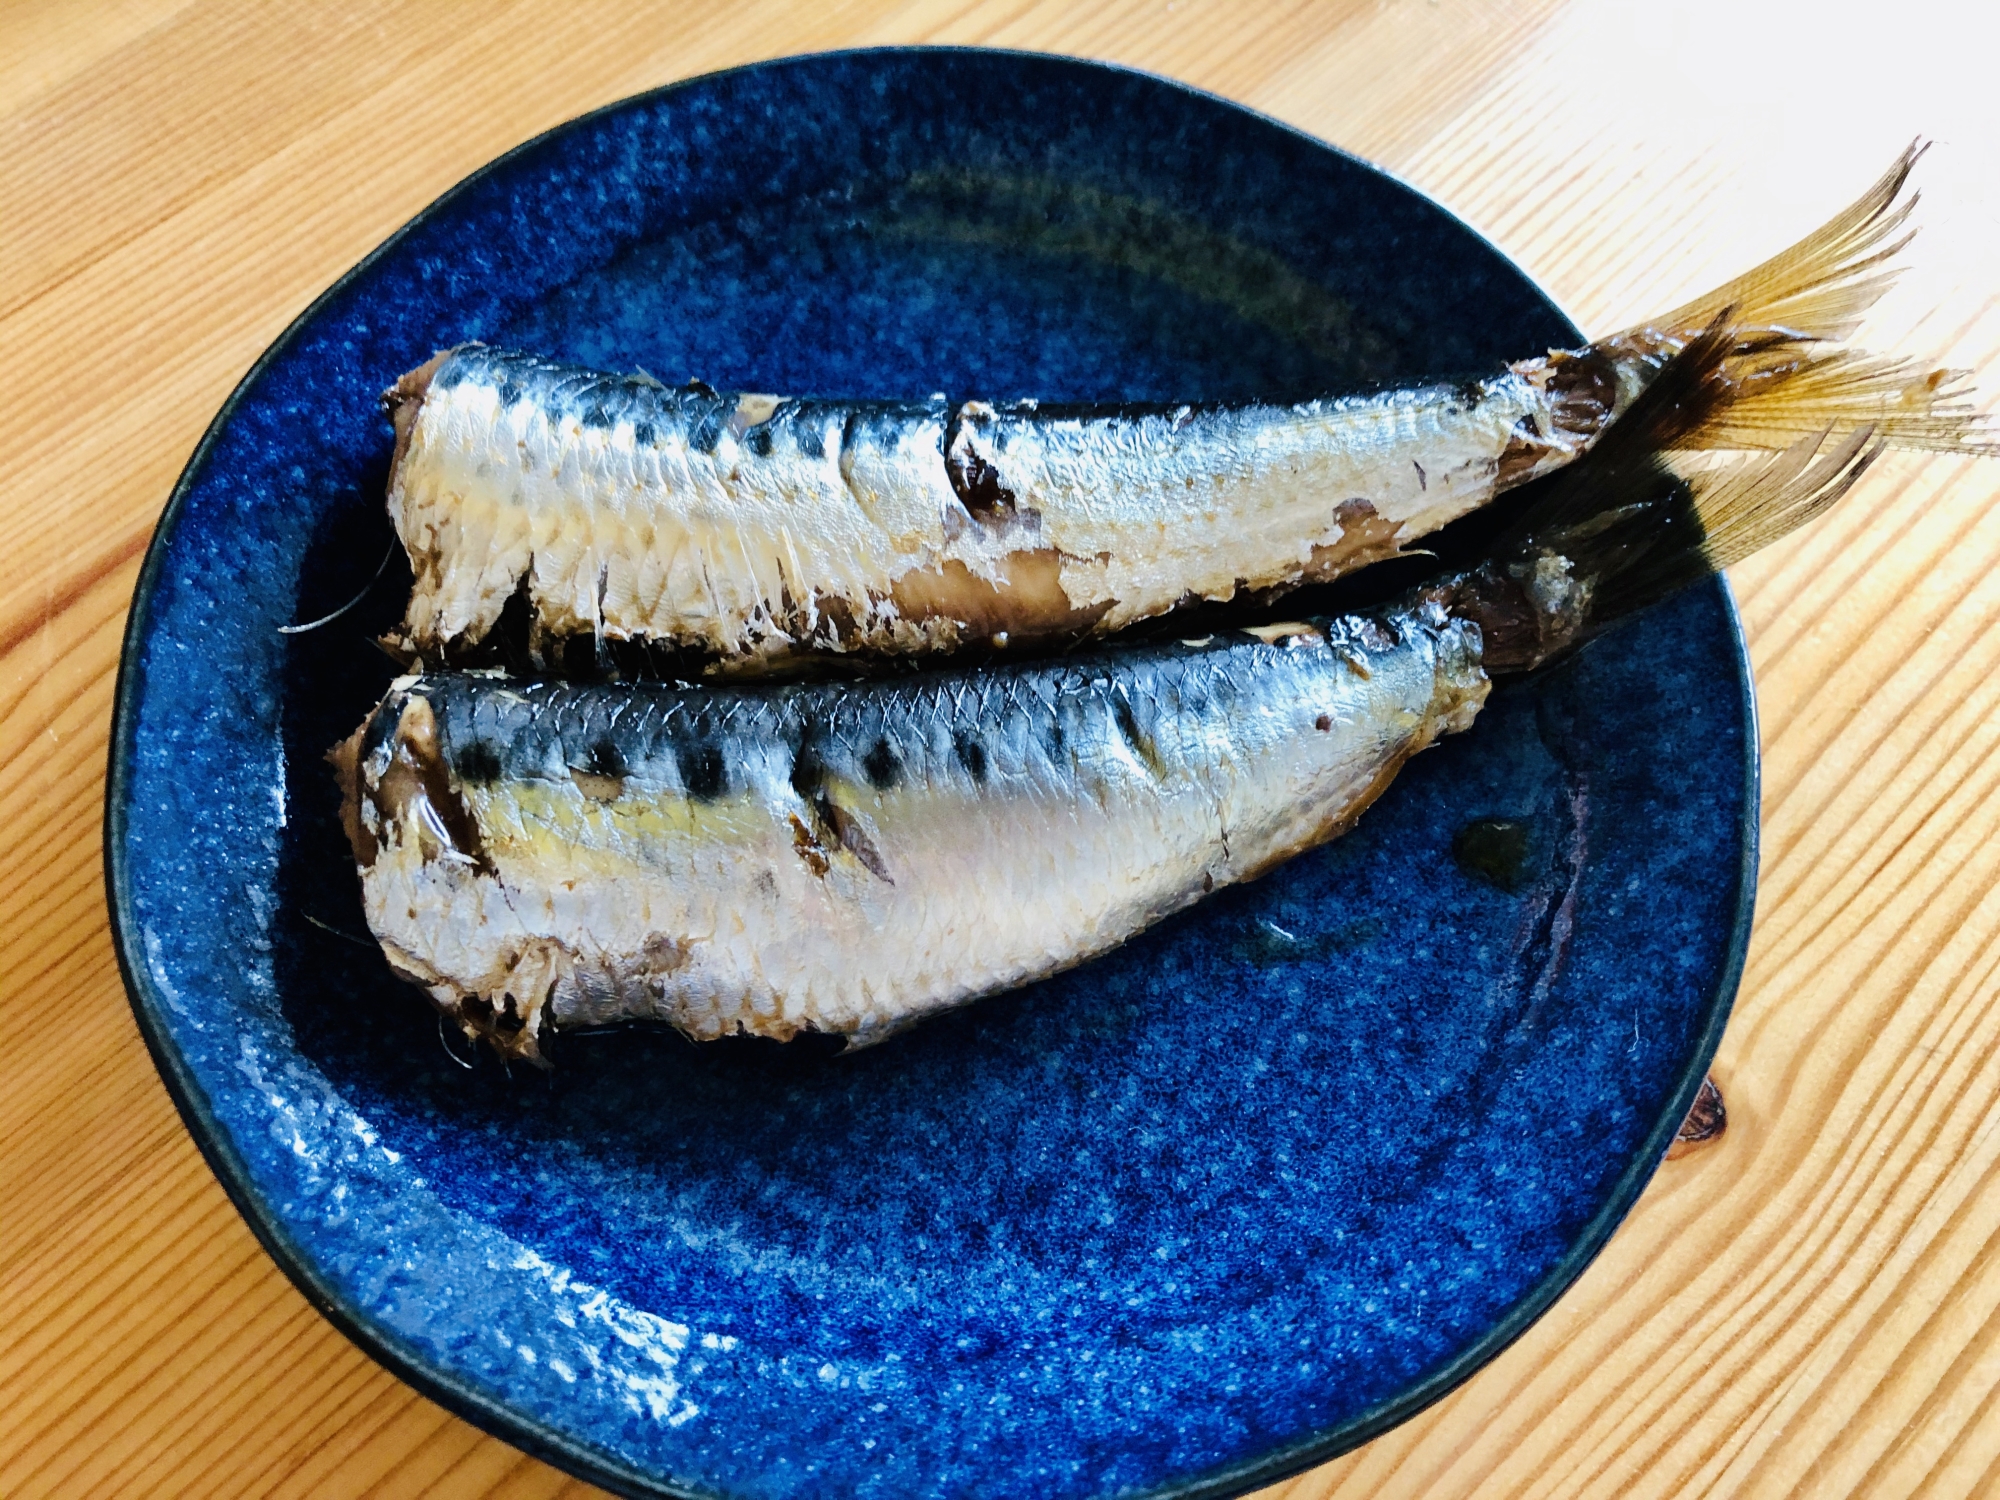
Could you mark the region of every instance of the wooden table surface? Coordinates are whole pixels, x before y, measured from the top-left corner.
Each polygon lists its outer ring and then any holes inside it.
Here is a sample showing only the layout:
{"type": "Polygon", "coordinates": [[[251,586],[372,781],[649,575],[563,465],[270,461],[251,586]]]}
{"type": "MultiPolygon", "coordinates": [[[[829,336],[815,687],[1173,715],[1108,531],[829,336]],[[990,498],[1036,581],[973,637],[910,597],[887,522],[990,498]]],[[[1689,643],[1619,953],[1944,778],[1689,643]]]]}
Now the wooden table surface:
{"type": "MultiPolygon", "coordinates": [[[[1858,191],[1915,134],[1934,136],[1914,267],[1868,327],[1869,343],[1977,369],[2000,390],[2000,128],[1985,7],[1704,0],[1645,8],[1615,0],[1337,0],[1316,4],[828,0],[815,4],[543,0],[280,7],[216,0],[0,1],[0,670],[0,1031],[11,1055],[0,1093],[0,1494],[553,1496],[595,1493],[446,1414],[371,1363],[311,1310],[254,1243],[185,1133],[138,1039],[107,939],[99,846],[103,767],[120,630],[145,545],[179,468],[239,374],[317,292],[426,202],[499,151],[580,111],[662,82],[776,53],[885,42],[990,43],[1110,58],[1195,82],[1382,162],[1487,232],[1596,333],[1679,301],[1795,237],[1858,191]]],[[[2000,596],[2000,462],[1897,459],[1878,466],[1832,518],[1734,571],[1755,657],[1765,754],[1763,875],[1748,974],[1715,1070],[1730,1110],[1724,1139],[1665,1166],[1609,1248],[1551,1315],[1463,1389],[1393,1434],[1270,1493],[1292,1497],[1973,1496],[2000,1485],[2000,596]]]]}

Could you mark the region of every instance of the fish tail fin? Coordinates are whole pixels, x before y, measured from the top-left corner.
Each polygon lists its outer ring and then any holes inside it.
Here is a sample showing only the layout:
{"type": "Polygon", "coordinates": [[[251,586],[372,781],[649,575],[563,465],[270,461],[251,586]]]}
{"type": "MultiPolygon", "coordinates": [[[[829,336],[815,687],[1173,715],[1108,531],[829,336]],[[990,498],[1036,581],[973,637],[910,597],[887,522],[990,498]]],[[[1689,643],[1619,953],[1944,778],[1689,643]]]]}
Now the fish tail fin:
{"type": "Polygon", "coordinates": [[[1982,417],[1969,403],[1968,372],[1925,368],[1913,362],[1871,355],[1859,350],[1810,351],[1776,341],[1762,351],[1733,353],[1723,364],[1736,395],[1675,445],[1684,451],[1781,450],[1812,434],[1869,427],[1880,441],[1899,448],[1958,454],[1994,456],[2000,451],[1982,417]]]}
{"type": "Polygon", "coordinates": [[[1907,224],[1919,198],[1908,182],[1926,146],[1917,142],[1855,203],[1797,244],[1692,302],[1592,345],[1588,350],[1518,367],[1550,391],[1559,427],[1623,416],[1664,369],[1702,336],[1726,329],[1731,337],[1708,348],[1713,397],[1683,421],[1657,430],[1658,446],[1679,451],[1784,450],[1810,434],[1870,427],[1878,440],[1897,447],[1956,453],[2000,453],[1982,419],[1969,403],[1964,374],[1839,346],[1896,277],[1892,261],[1914,234],[1907,224]],[[1599,409],[1568,416],[1562,403],[1594,399],[1599,409]]]}
{"type": "Polygon", "coordinates": [[[1914,141],[1879,179],[1854,202],[1803,239],[1740,276],[1642,326],[1656,331],[1694,333],[1726,314],[1741,325],[1786,330],[1803,340],[1834,341],[1850,337],[1864,314],[1892,284],[1897,273],[1886,264],[1909,243],[1914,231],[1906,227],[1919,199],[1915,190],[1905,192],[1916,164],[1929,145],[1914,141]]]}
{"type": "Polygon", "coordinates": [[[1888,442],[1872,424],[1829,425],[1774,451],[1721,456],[1662,452],[1661,435],[1703,420],[1712,406],[1730,399],[1716,364],[1734,334],[1715,326],[1691,340],[1589,456],[1541,482],[1523,515],[1497,542],[1485,564],[1440,586],[1438,598],[1450,611],[1481,624],[1489,671],[1528,671],[1633,614],[1755,552],[1817,516],[1844,495],[1888,442]]]}

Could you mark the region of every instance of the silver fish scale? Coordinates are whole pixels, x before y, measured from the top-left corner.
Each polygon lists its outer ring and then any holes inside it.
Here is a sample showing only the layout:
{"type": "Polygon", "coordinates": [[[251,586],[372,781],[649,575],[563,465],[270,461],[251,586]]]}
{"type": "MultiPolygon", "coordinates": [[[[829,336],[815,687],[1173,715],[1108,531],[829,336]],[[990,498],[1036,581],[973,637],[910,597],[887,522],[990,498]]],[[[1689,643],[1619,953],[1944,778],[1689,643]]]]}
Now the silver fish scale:
{"type": "MultiPolygon", "coordinates": [[[[569,366],[529,354],[480,346],[467,346],[454,352],[441,366],[431,388],[444,393],[464,385],[488,384],[497,390],[504,408],[527,402],[555,420],[573,419],[586,429],[606,430],[625,423],[654,429],[640,446],[649,446],[662,432],[685,429],[708,438],[696,447],[709,447],[738,408],[738,394],[717,392],[699,382],[672,388],[644,376],[617,375],[569,366]]],[[[761,425],[774,440],[781,432],[810,446],[817,436],[811,424],[835,417],[862,425],[893,423],[910,415],[938,411],[941,405],[927,402],[784,400],[761,425]]]]}
{"type": "MultiPolygon", "coordinates": [[[[998,669],[882,684],[832,684],[757,690],[690,689],[660,684],[590,685],[506,682],[449,675],[426,679],[417,690],[433,704],[447,760],[457,769],[471,747],[496,754],[503,778],[561,778],[599,763],[604,745],[631,771],[670,784],[690,750],[713,745],[723,753],[724,792],[741,785],[728,771],[748,746],[784,745],[795,755],[809,743],[828,770],[861,784],[883,779],[866,761],[884,745],[897,766],[895,779],[946,780],[963,773],[959,743],[979,744],[992,767],[1017,775],[1089,764],[1138,738],[1148,759],[1165,759],[1156,742],[1172,742],[1185,749],[1208,745],[1241,714],[1267,711],[1277,686],[1305,672],[1309,680],[1325,668],[1321,658],[1362,652],[1352,634],[1331,627],[1311,650],[1247,640],[1026,668],[998,669]]],[[[1185,761],[1184,773],[1199,773],[1198,761],[1185,761]]]]}

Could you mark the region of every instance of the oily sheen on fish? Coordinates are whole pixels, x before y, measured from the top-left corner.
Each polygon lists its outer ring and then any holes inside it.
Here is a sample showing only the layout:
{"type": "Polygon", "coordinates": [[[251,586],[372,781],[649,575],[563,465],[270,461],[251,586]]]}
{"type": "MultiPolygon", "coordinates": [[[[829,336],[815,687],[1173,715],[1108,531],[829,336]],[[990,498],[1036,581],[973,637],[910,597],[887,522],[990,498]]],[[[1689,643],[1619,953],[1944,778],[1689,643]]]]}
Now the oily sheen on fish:
{"type": "Polygon", "coordinates": [[[1677,352],[1708,332],[1727,332],[1707,370],[1714,396],[1682,420],[1653,423],[1652,440],[1671,450],[1781,449],[1804,435],[1869,426],[1880,440],[1958,452],[1969,448],[1973,418],[1943,376],[1838,345],[1884,284],[1879,268],[1907,214],[1907,157],[1855,205],[1798,246],[1695,303],[1582,349],[1531,356],[1476,380],[1289,401],[1068,408],[1041,402],[792,400],[599,372],[476,344],[443,352],[388,393],[398,439],[386,502],[416,578],[397,646],[427,668],[468,660],[518,603],[534,665],[570,664],[569,642],[638,642],[674,653],[673,673],[755,673],[827,653],[907,654],[1099,636],[1192,602],[1274,594],[1385,558],[1517,485],[1568,465],[1611,431],[1677,352]]]}
{"type": "Polygon", "coordinates": [[[1498,489],[1567,459],[1606,416],[1593,407],[1573,432],[1557,420],[1580,409],[1511,370],[1481,382],[1280,404],[1077,410],[1049,406],[796,400],[677,387],[564,366],[521,353],[474,346],[455,349],[404,385],[410,416],[390,487],[390,507],[417,575],[402,642],[429,662],[453,642],[481,640],[519,589],[526,591],[539,639],[581,633],[655,641],[723,659],[773,660],[803,651],[921,652],[1004,636],[1016,642],[1112,631],[1192,598],[1214,599],[1339,575],[1488,502],[1498,489]]]}
{"type": "Polygon", "coordinates": [[[697,1038],[827,1031],[864,1044],[941,1008],[1046,975],[1102,952],[1210,891],[1247,878],[1350,825],[1410,754],[1470,722],[1487,693],[1475,626],[1427,604],[1375,619],[973,673],[756,690],[531,683],[455,673],[400,682],[345,749],[348,809],[368,920],[393,965],[471,1029],[531,1057],[542,1031],[626,1020],[662,1020],[697,1038]]]}

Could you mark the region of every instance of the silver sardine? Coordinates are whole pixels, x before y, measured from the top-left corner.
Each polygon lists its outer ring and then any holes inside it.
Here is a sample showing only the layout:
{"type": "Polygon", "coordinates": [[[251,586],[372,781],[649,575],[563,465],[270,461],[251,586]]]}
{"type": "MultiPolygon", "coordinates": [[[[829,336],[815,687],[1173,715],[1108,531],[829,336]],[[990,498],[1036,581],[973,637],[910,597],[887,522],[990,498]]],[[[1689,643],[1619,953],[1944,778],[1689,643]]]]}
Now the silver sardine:
{"type": "Polygon", "coordinates": [[[1195,601],[1222,601],[1326,580],[1397,551],[1518,484],[1566,465],[1593,445],[1688,340],[1718,323],[1730,329],[1708,376],[1723,396],[1659,438],[1681,448],[1783,447],[1804,434],[1871,424],[1879,438],[1915,446],[1964,447],[1972,421],[1938,376],[1832,347],[1881,288],[1877,265],[1905,216],[1906,159],[1856,205],[1798,247],[1687,307],[1584,349],[1528,358],[1481,380],[1286,403],[1077,408],[1035,403],[807,401],[612,375],[475,345],[448,350],[388,394],[398,434],[387,504],[416,576],[400,644],[433,668],[487,637],[518,593],[527,603],[536,652],[566,637],[646,641],[693,653],[726,671],[767,667],[810,652],[906,653],[1104,634],[1195,601]]]}
{"type": "Polygon", "coordinates": [[[394,966],[475,1031],[531,1057],[542,1031],[648,1018],[705,1039],[739,1032],[784,1039],[809,1029],[868,1043],[936,1010],[1047,975],[1104,951],[1214,889],[1247,879],[1350,825],[1413,752],[1470,723],[1487,693],[1476,627],[1430,604],[1371,618],[1136,652],[873,684],[818,684],[758,690],[514,682],[463,673],[404,680],[384,700],[353,745],[351,822],[369,923],[394,966]]]}

